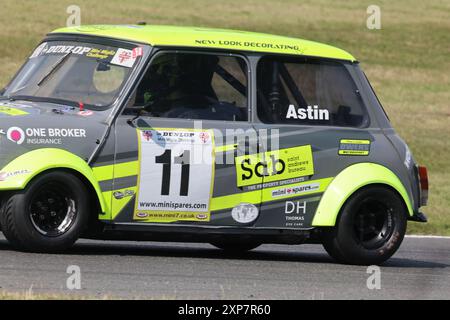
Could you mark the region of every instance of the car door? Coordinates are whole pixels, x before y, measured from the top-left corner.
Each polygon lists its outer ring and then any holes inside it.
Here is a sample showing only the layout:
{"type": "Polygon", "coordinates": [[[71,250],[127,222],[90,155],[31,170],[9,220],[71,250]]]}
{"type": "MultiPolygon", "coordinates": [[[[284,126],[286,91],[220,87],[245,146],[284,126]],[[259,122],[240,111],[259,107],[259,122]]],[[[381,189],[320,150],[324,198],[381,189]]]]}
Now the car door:
{"type": "Polygon", "coordinates": [[[371,143],[374,139],[374,131],[366,130],[369,125],[366,108],[359,94],[357,86],[344,62],[298,57],[274,56],[263,57],[259,60],[257,70],[257,88],[258,102],[254,120],[256,129],[264,128],[268,130],[270,139],[277,142],[268,144],[264,148],[265,158],[269,160],[268,168],[276,166],[276,170],[264,176],[264,188],[262,196],[261,215],[266,218],[258,220],[258,227],[268,226],[282,228],[305,229],[311,228],[313,218],[323,193],[336,175],[346,167],[369,155],[371,143]],[[278,145],[275,149],[270,145],[278,145]]]}
{"type": "Polygon", "coordinates": [[[256,210],[239,210],[240,218],[234,220],[231,214],[234,208],[247,203],[259,208],[262,190],[247,191],[237,186],[237,177],[234,158],[258,146],[258,137],[249,120],[248,65],[245,58],[232,54],[211,54],[188,51],[173,51],[165,50],[159,52],[153,57],[147,70],[128,105],[118,117],[115,125],[116,147],[114,170],[114,190],[112,196],[112,219],[116,223],[201,224],[221,226],[235,226],[247,221],[256,210]]]}

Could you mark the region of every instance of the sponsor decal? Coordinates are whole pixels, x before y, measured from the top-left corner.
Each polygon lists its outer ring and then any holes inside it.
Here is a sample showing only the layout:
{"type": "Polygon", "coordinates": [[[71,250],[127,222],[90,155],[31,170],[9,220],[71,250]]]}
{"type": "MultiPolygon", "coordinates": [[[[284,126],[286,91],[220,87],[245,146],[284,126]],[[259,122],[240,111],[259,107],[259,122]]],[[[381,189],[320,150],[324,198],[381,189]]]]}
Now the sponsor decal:
{"type": "Polygon", "coordinates": [[[201,132],[199,135],[200,139],[203,143],[207,143],[210,137],[208,133],[206,132],[201,132]]]}
{"type": "Polygon", "coordinates": [[[77,114],[84,117],[92,116],[95,113],[91,110],[82,110],[84,111],[79,111],[77,114]]]}
{"type": "Polygon", "coordinates": [[[92,48],[86,55],[86,57],[98,59],[103,60],[109,59],[111,56],[115,55],[116,51],[112,50],[102,49],[92,48]]]}
{"type": "Polygon", "coordinates": [[[285,204],[285,214],[306,214],[306,203],[304,200],[303,202],[297,201],[286,201],[285,204]]]}
{"type": "Polygon", "coordinates": [[[0,181],[4,181],[8,179],[9,178],[21,175],[29,174],[32,172],[26,169],[22,169],[24,170],[18,170],[11,172],[0,172],[0,181]]]}
{"type": "Polygon", "coordinates": [[[237,187],[242,187],[252,185],[261,184],[264,177],[264,183],[292,179],[309,176],[314,174],[314,169],[312,153],[312,149],[310,145],[283,149],[275,151],[235,157],[237,182],[237,187]]]}
{"type": "Polygon", "coordinates": [[[370,140],[345,139],[341,139],[340,142],[338,153],[339,155],[358,156],[368,156],[370,152],[371,142],[370,140]]]}
{"type": "Polygon", "coordinates": [[[132,58],[135,59],[143,55],[143,48],[141,47],[137,47],[132,50],[132,58]]]}
{"type": "Polygon", "coordinates": [[[135,215],[139,218],[146,218],[148,217],[148,213],[143,212],[139,212],[135,215]]]}
{"type": "Polygon", "coordinates": [[[117,65],[126,67],[131,68],[134,64],[137,58],[138,57],[133,57],[133,52],[134,51],[125,49],[119,48],[121,49],[118,49],[111,61],[111,63],[117,65]]]}
{"type": "Polygon", "coordinates": [[[312,183],[310,184],[294,186],[278,189],[272,191],[272,198],[287,196],[297,195],[314,191],[319,190],[321,184],[317,183],[312,183]]]}
{"type": "Polygon", "coordinates": [[[208,219],[208,215],[206,214],[197,214],[196,217],[197,219],[202,220],[208,219]]]}
{"type": "Polygon", "coordinates": [[[161,212],[153,211],[138,211],[133,218],[136,220],[144,220],[144,222],[154,222],[156,223],[161,222],[166,223],[180,221],[205,221],[205,222],[209,221],[210,217],[209,213],[204,213],[199,214],[194,212],[179,212],[159,211],[161,212]]]}
{"type": "Polygon", "coordinates": [[[64,106],[66,107],[56,108],[52,110],[52,111],[57,114],[64,114],[73,112],[75,109],[75,107],[74,107],[64,106]]]}
{"type": "Polygon", "coordinates": [[[30,57],[30,59],[35,58],[41,55],[42,51],[47,47],[47,43],[45,42],[41,44],[34,50],[34,51],[30,57]]]}
{"type": "Polygon", "coordinates": [[[245,186],[242,189],[245,191],[251,191],[260,190],[264,188],[266,189],[280,186],[293,184],[306,181],[306,177],[297,177],[299,178],[288,179],[286,180],[276,181],[265,183],[255,185],[245,186]]]}
{"type": "Polygon", "coordinates": [[[78,55],[84,55],[91,51],[93,49],[90,47],[83,46],[63,45],[55,45],[48,47],[46,46],[42,49],[41,54],[66,54],[70,53],[78,55]]]}
{"type": "Polygon", "coordinates": [[[307,202],[305,201],[286,201],[285,204],[285,223],[286,227],[303,227],[304,225],[305,220],[305,216],[307,212],[307,202]]]}
{"type": "Polygon", "coordinates": [[[150,139],[151,139],[153,135],[152,131],[142,131],[142,136],[146,141],[150,141],[150,139]]]}
{"type": "Polygon", "coordinates": [[[23,143],[32,144],[62,144],[62,138],[86,138],[86,129],[70,128],[27,128],[24,130],[18,127],[10,127],[6,132],[7,139],[19,145],[23,143]]]}
{"type": "Polygon", "coordinates": [[[50,47],[48,43],[43,43],[37,47],[30,57],[32,59],[43,55],[60,54],[66,54],[70,53],[72,54],[85,56],[89,58],[97,59],[102,60],[108,60],[117,53],[115,50],[96,48],[86,46],[64,45],[50,45],[50,47]]]}
{"type": "Polygon", "coordinates": [[[196,45],[205,46],[221,46],[247,48],[272,50],[275,49],[289,51],[294,51],[300,53],[304,51],[298,45],[284,44],[266,43],[268,42],[251,41],[225,40],[220,40],[200,39],[196,39],[195,42],[196,45]]]}
{"type": "Polygon", "coordinates": [[[7,139],[19,145],[21,145],[24,141],[26,137],[24,132],[21,128],[17,127],[10,127],[7,131],[6,133],[7,139]]]}
{"type": "Polygon", "coordinates": [[[326,109],[321,109],[316,105],[312,106],[308,106],[305,108],[296,108],[293,104],[289,105],[288,110],[286,115],[286,119],[310,120],[329,120],[330,116],[329,111],[326,109]]]}
{"type": "Polygon", "coordinates": [[[248,203],[241,203],[233,208],[231,213],[232,217],[235,221],[239,223],[246,224],[253,222],[257,219],[259,215],[259,211],[257,207],[255,205],[248,203]]]}
{"type": "Polygon", "coordinates": [[[170,143],[193,144],[206,144],[211,143],[211,134],[205,131],[196,132],[175,130],[171,131],[146,130],[142,130],[141,133],[142,138],[147,141],[154,139],[156,143],[170,143]]]}
{"type": "Polygon", "coordinates": [[[214,147],[213,130],[169,129],[137,129],[139,148],[139,165],[140,169],[138,193],[136,197],[135,214],[135,219],[142,219],[137,213],[147,213],[146,222],[202,221],[210,221],[210,203],[214,179],[214,147]],[[196,159],[197,150],[203,159],[196,159]]]}
{"type": "Polygon", "coordinates": [[[126,197],[130,197],[134,196],[135,192],[132,190],[124,190],[123,192],[121,191],[117,191],[113,193],[114,198],[118,200],[122,199],[126,197]]]}

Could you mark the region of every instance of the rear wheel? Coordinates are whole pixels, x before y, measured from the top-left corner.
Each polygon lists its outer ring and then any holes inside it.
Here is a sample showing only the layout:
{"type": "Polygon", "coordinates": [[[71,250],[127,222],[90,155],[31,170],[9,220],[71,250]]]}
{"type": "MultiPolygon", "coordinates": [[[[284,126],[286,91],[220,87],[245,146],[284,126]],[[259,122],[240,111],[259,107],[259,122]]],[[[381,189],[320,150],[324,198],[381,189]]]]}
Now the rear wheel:
{"type": "Polygon", "coordinates": [[[363,189],[355,194],[347,201],[342,210],[335,227],[324,232],[323,245],[327,252],[336,260],[343,263],[367,265],[374,264],[379,264],[390,258],[396,251],[400,245],[405,235],[407,222],[407,213],[403,201],[398,194],[387,188],[379,186],[374,186],[363,189]]]}
{"type": "Polygon", "coordinates": [[[9,195],[3,201],[0,216],[0,222],[4,235],[15,248],[28,251],[43,252],[52,252],[64,250],[73,245],[88,224],[89,214],[89,201],[84,184],[73,174],[57,171],[53,171],[37,177],[25,189],[9,195]]]}

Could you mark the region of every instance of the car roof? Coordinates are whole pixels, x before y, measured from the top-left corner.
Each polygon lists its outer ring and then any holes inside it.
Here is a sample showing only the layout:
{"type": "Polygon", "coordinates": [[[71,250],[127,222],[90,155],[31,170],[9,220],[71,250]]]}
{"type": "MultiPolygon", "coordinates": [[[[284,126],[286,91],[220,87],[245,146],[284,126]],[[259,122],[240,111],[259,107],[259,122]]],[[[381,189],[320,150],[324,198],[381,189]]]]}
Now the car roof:
{"type": "Polygon", "coordinates": [[[148,44],[154,46],[159,46],[227,49],[243,51],[273,53],[287,54],[322,57],[352,61],[357,61],[352,55],[341,49],[328,45],[307,40],[261,33],[233,30],[220,29],[196,27],[189,27],[154,25],[87,25],[85,26],[63,28],[55,30],[50,34],[62,33],[67,34],[81,34],[112,38],[138,42],[148,44]]]}

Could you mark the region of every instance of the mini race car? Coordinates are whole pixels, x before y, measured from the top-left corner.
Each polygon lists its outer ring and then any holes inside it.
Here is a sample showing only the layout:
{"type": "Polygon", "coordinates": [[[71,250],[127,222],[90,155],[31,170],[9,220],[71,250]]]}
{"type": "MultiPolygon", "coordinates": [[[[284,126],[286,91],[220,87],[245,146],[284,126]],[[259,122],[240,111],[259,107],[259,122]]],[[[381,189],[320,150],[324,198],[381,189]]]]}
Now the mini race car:
{"type": "Polygon", "coordinates": [[[418,210],[428,202],[428,181],[426,168],[417,165],[407,146],[392,128],[387,116],[355,58],[341,49],[301,39],[230,30],[139,25],[65,27],[50,33],[34,51],[12,80],[0,93],[0,183],[1,205],[0,221],[2,232],[15,249],[36,252],[58,252],[68,248],[80,237],[94,239],[205,242],[228,251],[247,251],[265,243],[293,244],[322,243],[329,254],[339,262],[353,264],[379,264],[393,255],[403,241],[408,221],[426,222],[426,217],[418,210]]]}

